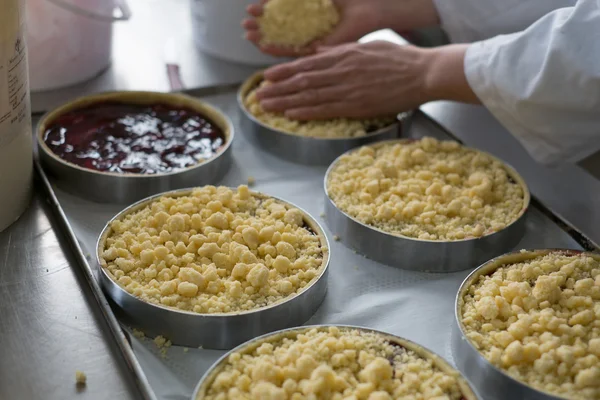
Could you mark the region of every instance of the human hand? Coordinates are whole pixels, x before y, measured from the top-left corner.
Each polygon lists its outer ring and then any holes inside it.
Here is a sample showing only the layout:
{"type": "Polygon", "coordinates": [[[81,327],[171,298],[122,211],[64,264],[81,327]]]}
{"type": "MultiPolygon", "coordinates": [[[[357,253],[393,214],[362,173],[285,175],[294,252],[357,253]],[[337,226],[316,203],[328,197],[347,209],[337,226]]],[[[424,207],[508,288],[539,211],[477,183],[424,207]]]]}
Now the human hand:
{"type": "Polygon", "coordinates": [[[247,11],[250,17],[241,23],[246,30],[246,38],[255,44],[265,53],[277,56],[300,56],[314,53],[319,46],[333,46],[356,41],[367,34],[380,29],[389,28],[399,31],[407,31],[437,24],[439,19],[433,0],[332,0],[340,13],[340,22],[329,35],[302,48],[283,47],[270,45],[260,45],[261,35],[257,19],[263,14],[264,6],[268,0],[259,0],[261,2],[248,6],[247,11]]]}
{"type": "Polygon", "coordinates": [[[272,83],[257,92],[257,97],[266,111],[281,112],[291,119],[303,120],[328,119],[340,117],[363,118],[386,116],[413,109],[428,101],[443,99],[477,103],[477,99],[467,82],[464,73],[464,57],[467,45],[446,46],[435,49],[423,49],[412,46],[402,46],[382,41],[366,43],[354,43],[326,49],[321,48],[317,54],[273,67],[265,71],[264,79],[272,83]]]}
{"type": "Polygon", "coordinates": [[[263,45],[260,43],[261,39],[261,35],[257,19],[263,14],[264,6],[268,0],[261,0],[260,3],[253,4],[247,7],[247,12],[251,17],[243,21],[242,25],[246,30],[246,38],[257,45],[263,52],[277,56],[299,56],[314,53],[319,45],[325,45],[330,46],[357,40],[366,34],[378,29],[379,11],[375,3],[382,1],[380,0],[371,1],[357,0],[332,0],[340,15],[340,22],[329,35],[302,48],[284,47],[273,45],[263,45]]]}

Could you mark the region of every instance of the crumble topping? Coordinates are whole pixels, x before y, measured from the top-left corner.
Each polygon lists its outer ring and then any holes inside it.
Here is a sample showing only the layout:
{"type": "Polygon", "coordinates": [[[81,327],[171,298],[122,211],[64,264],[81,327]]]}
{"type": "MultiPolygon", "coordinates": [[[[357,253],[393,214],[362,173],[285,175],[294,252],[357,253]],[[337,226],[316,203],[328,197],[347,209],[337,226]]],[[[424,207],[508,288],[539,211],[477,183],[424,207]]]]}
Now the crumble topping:
{"type": "Polygon", "coordinates": [[[328,254],[325,240],[314,233],[305,223],[305,216],[300,210],[275,199],[249,191],[248,187],[243,185],[234,190],[224,187],[205,186],[193,190],[190,195],[175,197],[163,196],[142,208],[126,215],[110,224],[112,231],[106,239],[100,257],[102,266],[117,283],[130,293],[147,302],[199,313],[228,313],[252,310],[273,304],[298,293],[320,275],[328,254]]]}
{"type": "Polygon", "coordinates": [[[328,195],[339,209],[361,222],[389,233],[418,239],[448,241],[479,237],[501,230],[516,220],[522,213],[525,206],[523,187],[512,178],[507,168],[499,161],[484,153],[465,147],[453,141],[440,141],[426,136],[422,140],[384,142],[359,148],[339,158],[329,173],[327,184],[328,195]]]}
{"type": "Polygon", "coordinates": [[[462,319],[466,335],[477,349],[494,365],[504,370],[511,376],[540,390],[571,399],[600,399],[600,258],[584,254],[578,255],[556,252],[501,266],[490,275],[480,276],[468,289],[463,296],[462,319]]]}
{"type": "Polygon", "coordinates": [[[459,375],[454,369],[449,373],[441,371],[432,359],[426,359],[376,333],[340,327],[326,327],[321,329],[307,329],[274,335],[239,352],[232,353],[223,369],[214,376],[203,399],[210,400],[239,399],[267,399],[272,400],[329,399],[333,400],[352,399],[386,400],[397,399],[446,399],[458,400],[464,398],[458,383],[459,375]]]}

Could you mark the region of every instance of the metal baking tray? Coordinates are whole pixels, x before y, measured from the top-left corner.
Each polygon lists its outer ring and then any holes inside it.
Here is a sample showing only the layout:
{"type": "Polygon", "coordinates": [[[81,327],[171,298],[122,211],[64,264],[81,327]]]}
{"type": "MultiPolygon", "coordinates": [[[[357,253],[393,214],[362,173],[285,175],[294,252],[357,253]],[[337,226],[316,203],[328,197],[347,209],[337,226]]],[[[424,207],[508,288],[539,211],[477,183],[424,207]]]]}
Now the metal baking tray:
{"type": "MultiPolygon", "coordinates": [[[[503,163],[511,178],[522,186],[524,194],[524,202],[522,210],[516,220],[502,230],[481,237],[452,241],[441,241],[425,240],[389,233],[361,222],[357,220],[338,208],[328,194],[328,181],[329,175],[339,159],[330,164],[323,182],[325,194],[325,211],[328,228],[337,235],[342,242],[369,258],[387,265],[405,269],[432,272],[454,272],[473,268],[490,258],[489,254],[506,252],[512,249],[519,243],[525,232],[525,223],[526,213],[530,204],[530,195],[528,187],[522,177],[511,167],[503,163]]],[[[407,143],[413,139],[402,139],[379,142],[373,146],[383,145],[391,143],[407,143]]],[[[501,161],[494,157],[486,153],[495,160],[501,161]]]]}
{"type": "Polygon", "coordinates": [[[296,135],[270,127],[257,119],[245,108],[244,100],[248,93],[258,85],[264,79],[261,71],[250,77],[239,89],[237,101],[242,112],[241,131],[255,144],[283,158],[297,163],[313,165],[327,165],[340,155],[350,149],[380,140],[396,138],[409,129],[412,113],[403,113],[398,115],[396,123],[360,137],[350,138],[318,138],[296,135]]]}
{"type": "MultiPolygon", "coordinates": [[[[333,233],[323,227],[330,240],[331,261],[329,266],[328,293],[316,314],[309,320],[307,324],[340,324],[366,326],[415,341],[453,363],[449,333],[453,325],[455,292],[468,273],[431,274],[388,267],[358,255],[339,242],[331,241],[333,233]]],[[[54,178],[46,174],[37,158],[36,165],[38,183],[47,193],[47,199],[55,213],[67,245],[71,248],[89,285],[85,290],[91,290],[106,320],[115,343],[135,376],[142,397],[149,399],[189,400],[198,382],[214,361],[223,355],[224,351],[189,348],[174,346],[166,350],[165,355],[149,338],[139,338],[133,334],[118,305],[107,299],[100,287],[95,254],[97,240],[107,221],[123,209],[122,205],[95,203],[61,190],[54,178]]],[[[232,161],[228,172],[218,184],[232,186],[247,183],[250,177],[256,182],[252,189],[287,199],[316,217],[324,211],[323,178],[327,167],[292,163],[250,143],[244,135],[237,135],[232,147],[232,161]]],[[[559,219],[533,200],[525,222],[526,232],[517,248],[555,248],[592,249],[576,229],[561,224],[559,219]]],[[[239,131],[242,117],[237,104],[237,85],[227,85],[189,91],[195,96],[222,110],[232,121],[235,130],[239,131]]],[[[410,130],[403,134],[408,137],[434,136],[440,139],[448,139],[450,134],[418,111],[414,117],[410,130]]],[[[501,253],[490,252],[488,260],[501,253]]],[[[95,377],[89,375],[88,379],[91,383],[95,377]]]]}
{"type": "Polygon", "coordinates": [[[196,348],[200,346],[209,349],[229,349],[262,334],[286,328],[302,325],[313,315],[322,303],[327,291],[327,279],[330,256],[327,238],[319,223],[303,209],[282,199],[252,191],[253,195],[262,198],[274,198],[283,204],[299,209],[304,214],[304,222],[321,240],[321,244],[324,248],[323,261],[318,276],[298,293],[287,297],[272,305],[245,312],[218,314],[202,314],[180,310],[146,302],[129,293],[109,276],[101,260],[101,254],[105,246],[105,241],[112,232],[111,227],[112,222],[144,208],[161,197],[177,197],[189,195],[193,189],[183,189],[155,195],[127,207],[108,222],[100,235],[96,251],[96,260],[99,267],[100,285],[121,308],[123,317],[133,326],[152,336],[160,335],[169,339],[173,344],[196,348]]]}
{"type": "Polygon", "coordinates": [[[355,326],[343,325],[314,325],[282,330],[261,336],[247,342],[239,346],[222,356],[206,373],[197,385],[191,400],[201,400],[205,398],[207,390],[217,376],[226,365],[230,354],[234,353],[246,354],[255,349],[264,343],[270,343],[276,340],[285,339],[295,339],[298,335],[313,329],[317,329],[322,332],[333,326],[343,330],[355,330],[366,333],[374,333],[383,338],[388,342],[414,352],[417,355],[428,360],[432,360],[433,364],[441,371],[451,375],[458,374],[458,382],[464,400],[477,400],[479,397],[471,386],[467,379],[456,370],[445,360],[430,350],[412,341],[383,332],[368,328],[355,326]]]}
{"type": "Polygon", "coordinates": [[[490,275],[499,268],[505,265],[526,261],[554,252],[560,252],[570,255],[586,254],[600,260],[600,255],[571,249],[545,249],[543,250],[530,250],[508,253],[490,260],[473,271],[462,283],[457,293],[455,301],[455,317],[452,332],[452,347],[454,358],[458,367],[471,381],[476,388],[482,393],[489,393],[488,400],[510,400],[515,399],[538,400],[560,400],[565,398],[538,390],[512,377],[502,370],[492,364],[480,353],[466,336],[464,332],[461,315],[464,294],[479,277],[486,275],[490,275]]]}
{"type": "Polygon", "coordinates": [[[186,95],[168,93],[124,91],[105,93],[82,97],[66,104],[44,115],[37,126],[36,135],[39,158],[43,166],[57,181],[60,186],[69,192],[86,197],[90,200],[103,203],[116,203],[127,204],[160,192],[175,189],[208,184],[217,182],[223,177],[231,163],[231,145],[234,138],[234,130],[230,119],[221,111],[210,105],[186,95]],[[55,119],[62,114],[80,108],[108,101],[114,101],[132,104],[164,104],[188,107],[211,119],[226,135],[226,143],[217,155],[196,165],[175,172],[154,174],[118,173],[95,171],[67,162],[52,152],[44,140],[45,129],[55,119]]]}

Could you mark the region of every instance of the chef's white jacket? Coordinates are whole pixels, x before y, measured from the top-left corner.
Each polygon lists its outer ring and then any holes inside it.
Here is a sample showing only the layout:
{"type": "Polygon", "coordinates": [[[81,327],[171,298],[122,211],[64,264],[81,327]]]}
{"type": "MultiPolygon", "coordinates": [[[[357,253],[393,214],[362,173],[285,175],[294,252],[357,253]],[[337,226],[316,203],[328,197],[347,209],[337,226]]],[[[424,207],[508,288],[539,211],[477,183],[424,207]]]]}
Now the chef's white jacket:
{"type": "Polygon", "coordinates": [[[465,71],[468,82],[480,100],[503,125],[514,135],[537,161],[547,164],[569,161],[576,162],[600,150],[600,0],[561,1],[557,0],[434,0],[445,31],[453,42],[471,42],[465,57],[465,71]]]}

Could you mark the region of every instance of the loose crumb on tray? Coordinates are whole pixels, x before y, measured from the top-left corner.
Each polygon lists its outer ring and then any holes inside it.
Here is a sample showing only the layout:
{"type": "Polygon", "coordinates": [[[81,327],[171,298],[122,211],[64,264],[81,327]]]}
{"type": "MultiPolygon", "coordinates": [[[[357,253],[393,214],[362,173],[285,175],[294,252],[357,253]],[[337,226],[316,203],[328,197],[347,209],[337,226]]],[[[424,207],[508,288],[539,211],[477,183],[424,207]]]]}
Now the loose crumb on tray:
{"type": "Polygon", "coordinates": [[[158,349],[162,358],[166,358],[168,350],[171,346],[172,342],[164,337],[159,335],[160,336],[155,337],[154,342],[158,349]]]}
{"type": "Polygon", "coordinates": [[[76,383],[78,385],[82,385],[80,386],[86,385],[87,379],[87,377],[85,373],[81,371],[77,370],[75,373],[76,383]]]}
{"type": "Polygon", "coordinates": [[[422,140],[384,142],[360,148],[341,157],[330,170],[327,182],[327,192],[334,204],[345,213],[363,223],[392,234],[427,240],[450,241],[480,237],[503,229],[521,216],[525,207],[525,190],[521,183],[515,181],[504,164],[483,152],[464,147],[453,141],[440,141],[426,136],[422,140]]]}
{"type": "Polygon", "coordinates": [[[170,347],[172,345],[171,341],[160,335],[156,337],[155,336],[154,342],[157,347],[157,348],[161,349],[170,347]]]}
{"type": "Polygon", "coordinates": [[[328,399],[334,400],[351,399],[385,400],[400,399],[437,399],[460,400],[463,396],[458,382],[459,374],[453,370],[442,372],[431,359],[426,359],[400,345],[389,341],[379,334],[335,327],[323,329],[313,329],[294,334],[284,333],[255,344],[241,352],[234,352],[229,357],[227,363],[213,379],[206,391],[205,400],[230,399],[328,399]]]}
{"type": "Polygon", "coordinates": [[[144,339],[145,337],[145,333],[142,331],[134,328],[132,329],[133,335],[133,336],[139,339],[144,339]]]}
{"type": "Polygon", "coordinates": [[[504,370],[511,376],[540,390],[571,399],[600,399],[600,258],[559,252],[552,252],[547,255],[529,258],[524,261],[504,265],[489,275],[479,277],[468,289],[463,297],[462,322],[467,336],[475,347],[494,365],[504,370]]]}

